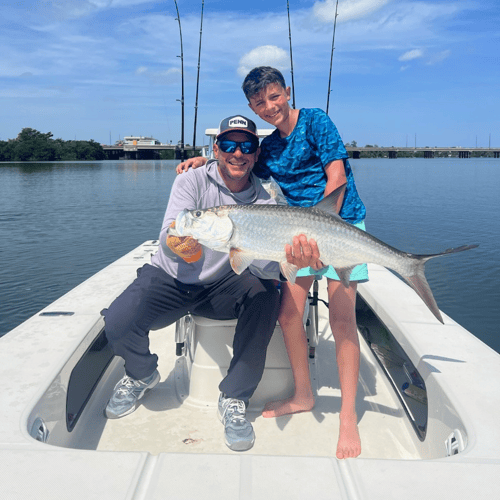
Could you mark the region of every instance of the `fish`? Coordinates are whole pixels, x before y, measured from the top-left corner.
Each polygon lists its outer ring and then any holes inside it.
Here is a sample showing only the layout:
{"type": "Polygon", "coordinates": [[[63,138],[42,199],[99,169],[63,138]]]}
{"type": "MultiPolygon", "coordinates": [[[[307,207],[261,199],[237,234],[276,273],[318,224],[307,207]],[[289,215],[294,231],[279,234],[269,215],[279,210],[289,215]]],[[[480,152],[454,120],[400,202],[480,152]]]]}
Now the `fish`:
{"type": "Polygon", "coordinates": [[[279,262],[282,274],[294,284],[298,268],[286,261],[285,244],[292,244],[293,237],[302,234],[317,241],[322,263],[333,266],[344,286],[349,287],[351,271],[357,264],[370,263],[381,265],[395,272],[411,286],[438,320],[444,322],[425,275],[425,263],[431,259],[472,249],[479,245],[464,245],[438,253],[421,255],[404,252],[389,245],[372,235],[343,220],[335,211],[337,201],[343,190],[342,186],[311,207],[263,204],[241,205],[226,205],[207,208],[181,211],[176,218],[175,229],[170,229],[168,234],[193,237],[202,245],[213,250],[228,253],[231,266],[235,273],[240,274],[256,259],[279,262]]]}

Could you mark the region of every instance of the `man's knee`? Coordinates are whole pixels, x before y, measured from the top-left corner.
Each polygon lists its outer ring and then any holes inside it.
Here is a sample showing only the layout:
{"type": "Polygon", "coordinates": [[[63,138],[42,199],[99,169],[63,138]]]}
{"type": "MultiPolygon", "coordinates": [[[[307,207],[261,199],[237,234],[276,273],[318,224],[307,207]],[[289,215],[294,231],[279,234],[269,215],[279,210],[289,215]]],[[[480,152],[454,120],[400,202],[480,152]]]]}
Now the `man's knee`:
{"type": "Polygon", "coordinates": [[[129,319],[126,308],[121,314],[115,300],[108,309],[104,309],[101,313],[103,315],[105,324],[105,333],[106,337],[111,344],[113,344],[121,339],[125,335],[130,327],[130,325],[132,318],[129,319]]]}
{"type": "Polygon", "coordinates": [[[257,300],[262,303],[270,309],[278,308],[279,304],[280,298],[279,292],[275,284],[272,280],[261,280],[255,277],[255,280],[252,284],[249,290],[248,297],[253,300],[257,300]]]}

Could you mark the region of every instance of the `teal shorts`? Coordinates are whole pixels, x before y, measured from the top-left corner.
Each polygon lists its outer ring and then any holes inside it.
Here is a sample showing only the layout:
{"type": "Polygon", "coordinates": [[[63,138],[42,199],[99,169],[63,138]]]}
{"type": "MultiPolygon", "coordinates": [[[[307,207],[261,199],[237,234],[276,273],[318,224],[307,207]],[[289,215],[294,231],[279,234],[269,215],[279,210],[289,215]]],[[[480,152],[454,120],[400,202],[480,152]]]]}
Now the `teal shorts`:
{"type": "MultiPolygon", "coordinates": [[[[331,265],[321,269],[317,271],[309,267],[300,269],[297,273],[297,277],[312,276],[325,277],[333,280],[340,281],[339,277],[333,267],[331,265]]],[[[368,281],[368,270],[366,264],[360,264],[353,268],[350,277],[350,281],[363,282],[368,281]]],[[[363,220],[361,222],[353,224],[355,226],[365,231],[365,224],[363,220]]]]}

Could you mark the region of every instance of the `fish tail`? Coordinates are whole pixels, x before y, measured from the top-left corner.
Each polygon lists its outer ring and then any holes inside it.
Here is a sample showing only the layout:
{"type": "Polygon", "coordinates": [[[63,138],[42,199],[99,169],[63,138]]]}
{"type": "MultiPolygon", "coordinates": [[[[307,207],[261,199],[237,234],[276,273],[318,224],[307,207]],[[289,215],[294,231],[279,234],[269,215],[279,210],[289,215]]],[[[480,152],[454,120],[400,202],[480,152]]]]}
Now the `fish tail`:
{"type": "Polygon", "coordinates": [[[441,314],[425,276],[425,263],[429,260],[433,258],[464,251],[475,248],[479,245],[465,245],[460,247],[448,249],[441,253],[429,255],[412,255],[414,264],[412,274],[408,276],[403,276],[404,280],[414,289],[437,319],[444,324],[444,322],[441,314]]]}
{"type": "Polygon", "coordinates": [[[437,319],[444,324],[444,322],[441,314],[425,276],[424,270],[425,262],[429,259],[421,259],[416,261],[413,274],[409,276],[403,276],[404,280],[411,286],[424,302],[437,319]]]}

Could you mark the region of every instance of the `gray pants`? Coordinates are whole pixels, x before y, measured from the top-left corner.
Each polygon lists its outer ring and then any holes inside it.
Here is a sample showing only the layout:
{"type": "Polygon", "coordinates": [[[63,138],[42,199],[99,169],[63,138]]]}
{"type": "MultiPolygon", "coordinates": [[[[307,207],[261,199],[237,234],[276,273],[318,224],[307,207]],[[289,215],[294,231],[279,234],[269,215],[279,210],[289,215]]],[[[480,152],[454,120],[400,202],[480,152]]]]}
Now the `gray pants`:
{"type": "Polygon", "coordinates": [[[261,379],[264,369],[267,348],[276,324],[279,310],[279,294],[273,281],[256,278],[247,270],[240,275],[231,272],[210,285],[185,285],[158,268],[147,264],[137,270],[137,279],[103,312],[106,336],[115,354],[124,358],[126,374],[135,379],[142,379],[152,374],[157,366],[158,357],[149,350],[149,331],[175,322],[189,312],[212,319],[238,319],[233,342],[233,356],[226,376],[218,387],[227,397],[243,400],[247,404],[261,379]]]}

